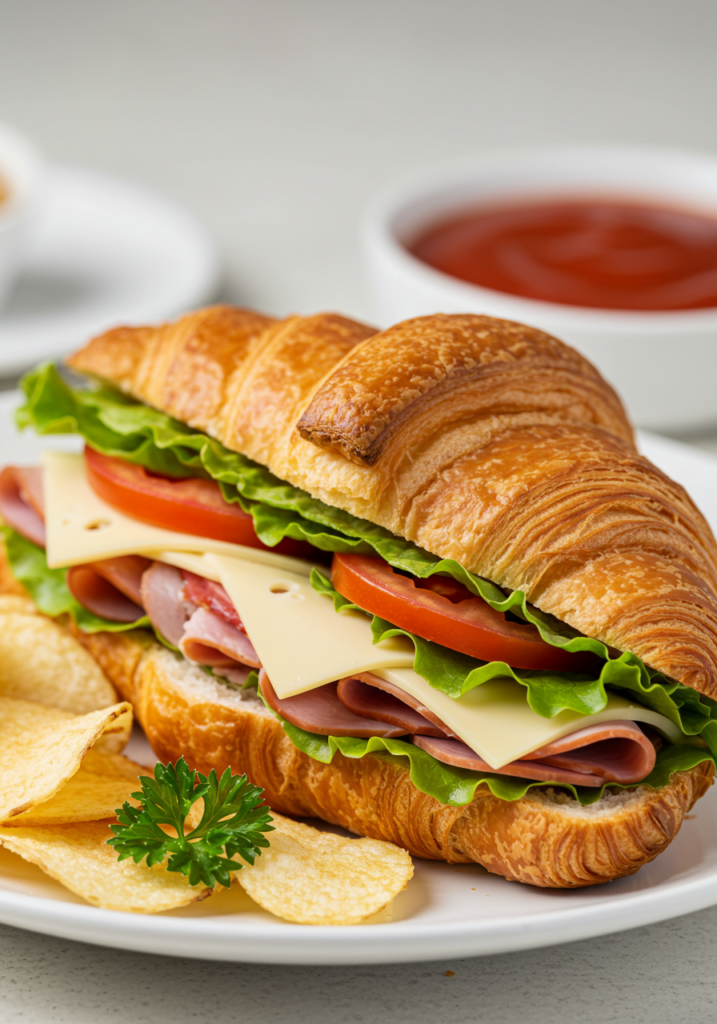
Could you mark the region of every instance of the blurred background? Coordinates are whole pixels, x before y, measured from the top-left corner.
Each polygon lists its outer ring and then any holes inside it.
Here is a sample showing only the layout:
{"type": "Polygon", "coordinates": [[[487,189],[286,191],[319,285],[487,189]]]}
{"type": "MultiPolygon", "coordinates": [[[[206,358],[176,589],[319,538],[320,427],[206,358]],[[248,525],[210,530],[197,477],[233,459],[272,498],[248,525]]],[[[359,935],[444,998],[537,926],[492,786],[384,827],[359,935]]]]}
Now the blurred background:
{"type": "Polygon", "coordinates": [[[278,314],[330,308],[370,319],[372,311],[361,269],[356,221],[367,198],[385,179],[418,165],[506,146],[594,141],[644,143],[717,150],[717,60],[717,7],[712,0],[541,0],[442,0],[364,0],[360,4],[327,0],[125,0],[119,5],[81,0],[3,0],[0,36],[0,117],[34,138],[49,160],[111,173],[152,187],[191,211],[217,240],[225,269],[221,297],[278,314]]]}
{"type": "MultiPolygon", "coordinates": [[[[87,0],[2,0],[0,7],[0,118],[33,138],[49,162],[136,182],[176,203],[196,219],[216,242],[223,272],[214,297],[278,314],[333,309],[370,321],[375,314],[363,274],[357,224],[365,202],[386,179],[423,164],[509,146],[602,142],[679,146],[717,155],[717,4],[712,0],[366,0],[128,0],[113,4],[87,0]]],[[[239,1001],[252,1020],[363,1021],[388,1013],[398,1020],[433,1021],[448,1010],[456,1024],[476,1020],[479,1006],[490,1021],[554,1021],[569,1008],[574,1021],[702,1021],[714,1003],[713,954],[717,907],[691,917],[565,947],[473,961],[365,968],[289,969],[170,960],[85,946],[1,927],[4,1019],[53,1021],[136,1020],[239,1019],[239,1001]]],[[[0,346],[4,316],[30,316],[14,302],[0,318],[0,346]]],[[[717,449],[713,436],[695,438],[717,449]]]]}

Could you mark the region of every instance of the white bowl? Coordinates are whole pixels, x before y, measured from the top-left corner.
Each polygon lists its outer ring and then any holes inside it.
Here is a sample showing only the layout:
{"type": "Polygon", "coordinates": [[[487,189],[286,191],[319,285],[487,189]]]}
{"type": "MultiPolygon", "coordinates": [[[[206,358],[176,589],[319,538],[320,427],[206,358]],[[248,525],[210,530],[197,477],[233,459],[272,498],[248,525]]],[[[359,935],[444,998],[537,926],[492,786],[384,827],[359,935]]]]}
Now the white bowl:
{"type": "Polygon", "coordinates": [[[0,308],[6,298],[22,266],[22,260],[32,226],[33,217],[36,212],[41,174],[41,162],[36,149],[29,141],[9,126],[0,124],[0,176],[10,195],[0,205],[0,308]]]}
{"type": "Polygon", "coordinates": [[[650,429],[684,431],[717,423],[717,309],[655,313],[582,308],[522,298],[467,283],[431,268],[406,249],[429,225],[483,202],[590,196],[639,199],[717,216],[717,157],[673,150],[595,146],[499,153],[422,170],[390,183],[371,201],[363,220],[363,247],[378,316],[385,324],[436,312],[476,312],[523,322],[545,330],[581,350],[621,394],[636,424],[650,429]]]}

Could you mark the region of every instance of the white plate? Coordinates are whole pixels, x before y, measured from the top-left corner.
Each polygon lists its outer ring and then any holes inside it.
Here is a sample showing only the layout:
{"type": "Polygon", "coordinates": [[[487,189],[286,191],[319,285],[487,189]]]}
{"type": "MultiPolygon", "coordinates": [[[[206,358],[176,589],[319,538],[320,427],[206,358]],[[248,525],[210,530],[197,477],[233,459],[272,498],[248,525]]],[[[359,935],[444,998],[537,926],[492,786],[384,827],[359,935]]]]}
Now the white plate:
{"type": "MultiPolygon", "coordinates": [[[[360,964],[428,960],[496,953],[550,945],[632,928],[717,904],[717,791],[713,791],[694,809],[670,849],[634,876],[592,889],[573,891],[540,890],[505,881],[474,865],[448,865],[416,860],[416,876],[377,922],[342,928],[297,926],[284,923],[261,910],[238,887],[181,911],[148,917],[93,909],[18,856],[0,850],[0,922],[57,936],[126,949],[202,958],[269,963],[324,964],[360,964]]],[[[655,462],[688,487],[712,523],[717,525],[717,459],[705,453],[646,433],[640,437],[643,449],[655,462]]],[[[29,433],[18,437],[8,421],[16,396],[0,395],[0,464],[35,460],[47,443],[29,433]]],[[[67,440],[55,438],[52,446],[67,446],[67,440]]],[[[143,761],[141,745],[132,754],[143,761]]]]}
{"type": "Polygon", "coordinates": [[[177,315],[210,299],[218,283],[218,259],[213,243],[195,220],[171,202],[139,186],[91,171],[55,167],[48,175],[47,188],[22,277],[0,313],[0,376],[11,376],[41,360],[56,357],[78,347],[94,335],[119,323],[151,323],[177,315]]]}

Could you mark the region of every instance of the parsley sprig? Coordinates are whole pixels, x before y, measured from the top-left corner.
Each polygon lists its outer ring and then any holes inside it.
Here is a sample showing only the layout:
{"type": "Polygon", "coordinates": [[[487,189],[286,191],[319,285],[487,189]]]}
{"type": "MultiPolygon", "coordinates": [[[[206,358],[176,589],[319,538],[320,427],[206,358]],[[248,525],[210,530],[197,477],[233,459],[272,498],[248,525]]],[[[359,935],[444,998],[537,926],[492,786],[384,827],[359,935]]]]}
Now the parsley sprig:
{"type": "Polygon", "coordinates": [[[169,855],[167,870],[180,872],[188,877],[191,886],[201,882],[213,888],[216,882],[228,887],[231,883],[230,872],[239,870],[243,865],[234,859],[237,855],[251,865],[269,843],[263,833],[273,830],[267,806],[262,804],[263,790],[248,783],[246,775],[233,775],[228,767],[220,779],[213,769],[208,777],[190,769],[181,756],[175,764],[156,764],[153,777],[140,776],[142,791],[131,794],[142,806],[136,807],[127,802],[116,813],[120,824],[109,826],[116,836],[107,842],[116,849],[120,861],[130,857],[138,864],[145,856],[148,868],[163,861],[169,855]],[[202,797],[204,801],[203,814],[197,826],[185,835],[185,820],[193,804],[202,797]],[[170,826],[176,831],[176,837],[163,830],[161,825],[170,826]]]}

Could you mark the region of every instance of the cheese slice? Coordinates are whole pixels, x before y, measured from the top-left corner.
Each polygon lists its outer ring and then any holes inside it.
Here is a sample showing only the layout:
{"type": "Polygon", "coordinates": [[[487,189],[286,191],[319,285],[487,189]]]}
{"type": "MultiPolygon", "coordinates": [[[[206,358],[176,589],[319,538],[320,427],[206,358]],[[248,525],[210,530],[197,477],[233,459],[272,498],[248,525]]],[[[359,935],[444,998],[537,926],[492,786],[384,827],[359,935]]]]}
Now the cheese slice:
{"type": "Polygon", "coordinates": [[[280,700],[350,675],[371,670],[416,698],[495,769],[584,726],[612,720],[643,721],[653,725],[675,743],[684,739],[679,729],[665,717],[609,692],[606,709],[592,716],[565,710],[550,720],[539,715],[528,705],[526,688],[510,678],[492,680],[455,699],[436,689],[413,670],[414,645],[405,638],[393,638],[373,646],[368,618],[359,612],[335,613],[331,599],[314,591],[306,577],[276,571],[260,564],[208,554],[206,561],[214,564],[280,700]]]}
{"type": "Polygon", "coordinates": [[[199,576],[217,583],[221,582],[217,568],[211,560],[211,556],[188,552],[162,551],[145,552],[146,556],[169,565],[192,572],[199,576]]]}
{"type": "Polygon", "coordinates": [[[47,451],[43,456],[46,527],[46,550],[48,567],[59,568],[127,554],[144,554],[152,556],[161,551],[194,553],[202,555],[208,552],[236,556],[307,576],[311,567],[301,560],[280,555],[264,550],[182,533],[142,523],[120,512],[102,500],[93,490],[87,480],[83,455],[47,451]]]}
{"type": "Polygon", "coordinates": [[[444,722],[452,731],[493,768],[497,769],[545,745],[588,725],[617,720],[625,720],[650,723],[675,744],[685,740],[679,728],[659,713],[632,703],[607,690],[608,701],[604,710],[590,716],[566,709],[550,720],[539,715],[528,705],[526,688],[510,678],[492,680],[476,687],[456,700],[434,688],[412,669],[379,670],[376,674],[386,679],[417,699],[444,722]]]}
{"type": "Polygon", "coordinates": [[[277,570],[264,564],[211,554],[206,559],[213,562],[278,696],[283,699],[352,674],[386,668],[413,668],[414,645],[404,637],[390,638],[374,646],[368,618],[360,612],[336,613],[331,598],[316,592],[306,576],[277,570]]]}
{"type": "Polygon", "coordinates": [[[607,708],[592,716],[566,710],[550,720],[536,714],[528,705],[526,689],[511,679],[493,679],[455,700],[435,689],[413,670],[413,643],[401,636],[373,645],[368,617],[358,612],[336,613],[331,599],[314,591],[309,581],[310,565],[303,561],[252,548],[184,534],[143,524],[115,510],[95,494],[87,481],[83,456],[54,452],[44,457],[48,565],[53,569],[126,554],[144,554],[224,584],[279,698],[287,698],[347,676],[372,670],[425,705],[495,770],[584,726],[617,719],[650,723],[676,744],[685,740],[679,729],[663,716],[609,692],[607,708]]]}

